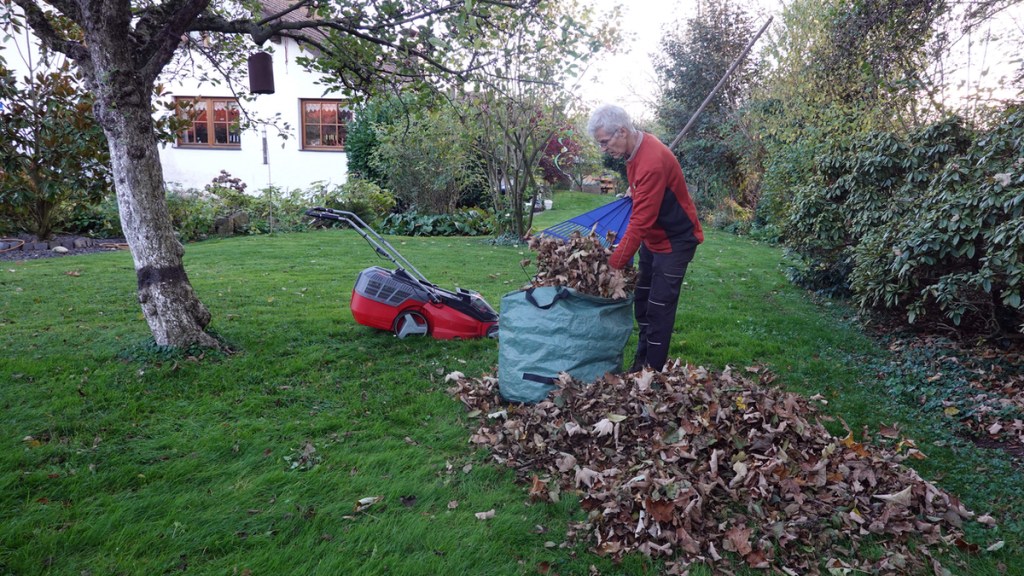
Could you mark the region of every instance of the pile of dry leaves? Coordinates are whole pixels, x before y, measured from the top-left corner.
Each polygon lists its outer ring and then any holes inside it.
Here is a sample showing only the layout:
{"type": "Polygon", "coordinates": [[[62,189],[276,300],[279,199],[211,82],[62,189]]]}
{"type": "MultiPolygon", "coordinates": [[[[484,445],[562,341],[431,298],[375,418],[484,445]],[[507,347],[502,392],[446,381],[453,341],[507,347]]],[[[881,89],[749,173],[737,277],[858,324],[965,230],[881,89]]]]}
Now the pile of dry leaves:
{"type": "MultiPolygon", "coordinates": [[[[566,286],[584,294],[614,299],[626,298],[634,291],[636,280],[635,269],[619,270],[608,267],[608,258],[612,251],[604,246],[596,233],[592,232],[585,236],[578,232],[572,232],[567,240],[550,236],[538,236],[529,238],[528,247],[536,253],[536,272],[531,281],[532,286],[566,286]]],[[[615,232],[608,232],[608,243],[614,240],[615,232]]],[[[524,267],[531,263],[528,259],[521,262],[524,267]]]]}
{"type": "MultiPolygon", "coordinates": [[[[855,441],[852,433],[845,438],[834,437],[818,422],[816,409],[801,397],[769,387],[771,375],[763,372],[758,383],[732,372],[677,365],[661,373],[646,372],[606,377],[586,386],[563,374],[557,391],[533,407],[501,403],[496,377],[468,378],[457,372],[449,375],[451,393],[462,401],[479,424],[470,441],[489,448],[497,461],[515,469],[520,479],[530,484],[530,497],[539,500],[557,500],[562,492],[576,491],[588,518],[570,530],[569,539],[589,538],[596,552],[616,557],[631,551],[666,556],[669,574],[685,574],[691,564],[712,564],[718,573],[734,567],[770,568],[788,574],[849,573],[854,570],[876,573],[915,573],[930,569],[948,575],[935,555],[947,546],[973,547],[963,541],[962,523],[975,516],[956,500],[901,463],[908,458],[923,457],[910,439],[902,438],[894,449],[873,448],[855,441]],[[861,554],[861,547],[870,545],[875,554],[861,554]]],[[[988,515],[971,520],[987,524],[994,523],[988,515]]]]}

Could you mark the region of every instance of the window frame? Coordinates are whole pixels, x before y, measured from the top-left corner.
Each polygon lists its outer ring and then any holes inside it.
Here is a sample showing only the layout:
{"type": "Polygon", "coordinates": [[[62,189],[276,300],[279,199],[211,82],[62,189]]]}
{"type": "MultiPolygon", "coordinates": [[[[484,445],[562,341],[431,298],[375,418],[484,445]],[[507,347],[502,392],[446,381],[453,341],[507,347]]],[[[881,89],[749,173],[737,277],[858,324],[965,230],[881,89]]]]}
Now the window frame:
{"type": "Polygon", "coordinates": [[[348,126],[354,120],[354,113],[348,106],[350,101],[343,99],[313,98],[299,98],[299,120],[300,140],[301,151],[346,152],[348,126]],[[322,122],[307,124],[307,104],[329,104],[336,107],[338,117],[332,122],[322,122]],[[334,127],[335,138],[340,131],[341,135],[337,144],[314,144],[307,138],[309,128],[313,126],[320,126],[319,133],[322,139],[324,135],[323,127],[334,127]]]}
{"type": "Polygon", "coordinates": [[[179,119],[189,122],[189,127],[177,131],[175,141],[176,147],[188,149],[216,149],[237,150],[241,149],[241,135],[242,131],[239,125],[241,117],[241,109],[237,98],[231,97],[201,96],[174,96],[174,103],[179,119]],[[184,107],[179,104],[184,102],[201,103],[206,107],[199,114],[205,114],[205,119],[191,118],[187,115],[184,107]],[[204,128],[208,141],[204,142],[196,141],[187,141],[185,134],[191,134],[198,140],[198,128],[201,124],[205,124],[204,128]],[[227,104],[226,108],[228,119],[219,121],[216,119],[217,104],[227,104]],[[226,143],[217,143],[216,133],[220,126],[226,126],[226,143]],[[232,106],[235,112],[231,114],[232,106]]]}

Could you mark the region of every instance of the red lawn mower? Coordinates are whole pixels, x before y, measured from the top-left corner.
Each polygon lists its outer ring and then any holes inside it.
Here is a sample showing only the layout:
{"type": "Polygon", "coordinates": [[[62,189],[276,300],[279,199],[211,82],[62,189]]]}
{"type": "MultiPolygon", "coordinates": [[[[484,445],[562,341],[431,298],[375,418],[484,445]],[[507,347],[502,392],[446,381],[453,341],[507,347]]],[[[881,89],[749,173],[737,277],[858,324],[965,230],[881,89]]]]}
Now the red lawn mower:
{"type": "Polygon", "coordinates": [[[498,337],[498,314],[477,292],[456,287],[454,292],[445,290],[430,282],[392,246],[354,213],[315,206],[305,213],[314,218],[343,222],[347,224],[368,242],[378,255],[391,261],[398,268],[390,270],[377,266],[364,269],[358,276],[351,296],[351,310],[354,318],[359,324],[393,332],[400,338],[415,335],[428,335],[437,339],[498,337]]]}

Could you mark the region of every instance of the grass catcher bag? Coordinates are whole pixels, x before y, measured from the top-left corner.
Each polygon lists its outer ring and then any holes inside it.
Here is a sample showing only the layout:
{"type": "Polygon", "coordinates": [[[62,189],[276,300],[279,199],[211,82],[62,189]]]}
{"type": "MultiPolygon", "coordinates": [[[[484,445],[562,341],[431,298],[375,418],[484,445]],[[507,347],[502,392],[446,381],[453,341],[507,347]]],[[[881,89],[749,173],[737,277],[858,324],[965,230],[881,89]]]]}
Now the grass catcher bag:
{"type": "Polygon", "coordinates": [[[499,363],[498,368],[499,392],[505,400],[521,403],[535,403],[541,401],[553,389],[559,373],[563,371],[584,382],[591,382],[607,373],[621,370],[624,347],[633,330],[632,295],[624,299],[612,299],[584,294],[563,286],[542,286],[509,293],[503,296],[500,305],[499,363]]]}

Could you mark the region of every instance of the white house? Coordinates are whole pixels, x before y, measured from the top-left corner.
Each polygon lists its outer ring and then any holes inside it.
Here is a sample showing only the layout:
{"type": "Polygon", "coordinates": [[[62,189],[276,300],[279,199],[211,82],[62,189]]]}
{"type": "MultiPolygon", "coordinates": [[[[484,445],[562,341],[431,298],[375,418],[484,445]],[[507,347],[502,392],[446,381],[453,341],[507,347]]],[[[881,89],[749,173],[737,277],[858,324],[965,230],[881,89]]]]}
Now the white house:
{"type": "Polygon", "coordinates": [[[283,189],[306,188],[313,182],[344,183],[347,175],[347,158],[345,152],[345,138],[352,113],[345,99],[323,95],[323,87],[315,84],[316,76],[294,62],[303,50],[293,39],[283,38],[271,44],[275,93],[257,95],[255,102],[244,103],[247,113],[262,118],[279,117],[279,126],[259,127],[240,131],[236,125],[241,113],[238,102],[226,85],[201,85],[193,79],[178,80],[165,86],[168,97],[190,101],[194,120],[191,128],[180,133],[174,143],[160,148],[165,181],[174,186],[201,189],[223,170],[240,179],[253,191],[272,185],[283,189]],[[278,133],[285,123],[288,127],[284,141],[278,133]]]}
{"type": "MultiPolygon", "coordinates": [[[[197,68],[192,76],[178,74],[164,83],[165,95],[168,99],[184,100],[191,104],[193,119],[190,128],[181,132],[173,143],[161,146],[160,154],[165,180],[170,187],[201,189],[224,170],[246,183],[248,192],[255,193],[270,185],[283,190],[306,189],[315,181],[336,185],[347,180],[347,157],[345,153],[345,138],[352,113],[347,100],[334,96],[323,96],[324,88],[316,84],[317,76],[297,64],[295,58],[304,52],[294,39],[274,38],[266,47],[272,58],[275,93],[258,95],[254,102],[244,102],[246,112],[256,118],[280,118],[277,127],[255,128],[240,131],[236,124],[241,112],[236,98],[225,82],[215,85],[198,82],[201,72],[197,68]],[[286,139],[280,138],[279,129],[286,124],[286,139]]],[[[2,49],[6,65],[22,77],[39,64],[38,42],[26,29],[21,35],[5,38],[2,49]]],[[[268,14],[288,4],[288,0],[262,0],[268,14]]]]}

